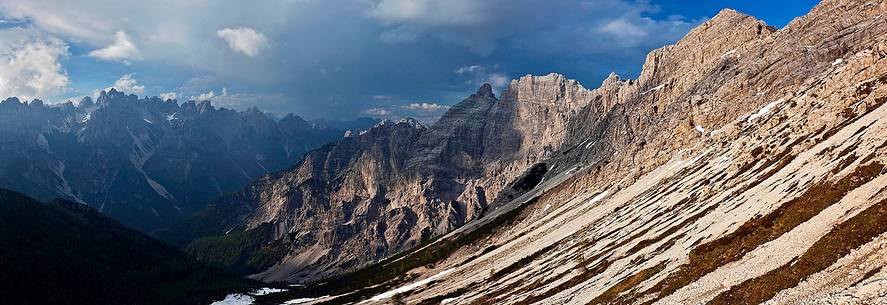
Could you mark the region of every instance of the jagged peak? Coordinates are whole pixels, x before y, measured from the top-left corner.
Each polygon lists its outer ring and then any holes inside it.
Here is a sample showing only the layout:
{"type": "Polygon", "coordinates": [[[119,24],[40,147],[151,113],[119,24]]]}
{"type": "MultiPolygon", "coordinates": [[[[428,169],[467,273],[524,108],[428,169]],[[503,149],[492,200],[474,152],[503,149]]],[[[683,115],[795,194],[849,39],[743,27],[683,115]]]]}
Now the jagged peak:
{"type": "Polygon", "coordinates": [[[393,122],[389,119],[383,119],[378,122],[378,123],[373,126],[374,128],[379,127],[387,126],[388,125],[392,123],[393,122]]]}
{"type": "Polygon", "coordinates": [[[197,105],[197,110],[199,113],[203,113],[212,111],[217,110],[214,108],[210,100],[202,100],[204,101],[200,101],[197,105]]]}
{"type": "Polygon", "coordinates": [[[522,86],[532,85],[540,83],[570,83],[575,85],[582,86],[577,80],[569,78],[562,74],[553,72],[545,75],[534,75],[528,74],[521,77],[517,79],[512,80],[509,88],[515,87],[522,86]]]}
{"type": "Polygon", "coordinates": [[[89,107],[94,105],[94,102],[92,98],[88,96],[85,96],[79,101],[78,106],[83,107],[89,107]]]}
{"type": "Polygon", "coordinates": [[[0,103],[1,104],[21,104],[21,102],[19,98],[17,97],[10,97],[5,99],[0,103]]]}
{"type": "Polygon", "coordinates": [[[319,128],[318,124],[312,123],[310,123],[300,116],[290,112],[280,119],[280,121],[291,121],[306,125],[315,128],[319,128]]]}
{"type": "Polygon", "coordinates": [[[104,90],[100,92],[99,96],[96,100],[96,103],[100,105],[106,105],[112,100],[122,98],[126,96],[126,94],[113,88],[106,91],[104,90]]]}
{"type": "Polygon", "coordinates": [[[726,18],[749,16],[731,8],[725,8],[721,10],[710,20],[716,20],[726,18]]]}
{"type": "Polygon", "coordinates": [[[475,95],[479,97],[491,98],[495,98],[495,95],[492,90],[492,86],[488,83],[484,83],[476,92],[475,95]]]}
{"type": "Polygon", "coordinates": [[[674,77],[673,73],[680,73],[712,64],[720,60],[721,55],[734,50],[738,50],[751,41],[762,39],[769,36],[776,30],[759,19],[732,9],[723,9],[717,15],[697,26],[674,44],[664,46],[648,53],[637,81],[642,82],[649,82],[656,78],[665,78],[674,77]]]}
{"type": "Polygon", "coordinates": [[[405,124],[413,128],[425,128],[425,127],[422,123],[415,119],[410,117],[406,117],[408,118],[402,118],[397,121],[396,125],[405,124]]]}
{"type": "Polygon", "coordinates": [[[726,34],[732,36],[740,32],[736,30],[747,28],[752,29],[759,35],[769,34],[776,29],[768,25],[763,21],[751,15],[745,14],[733,9],[725,8],[713,17],[693,29],[683,38],[679,40],[677,44],[684,42],[696,43],[696,37],[705,37],[709,35],[716,35],[721,36],[726,34]],[[733,29],[730,31],[723,31],[728,29],[733,29]]]}
{"type": "Polygon", "coordinates": [[[608,77],[604,79],[601,86],[605,87],[613,85],[618,84],[623,81],[622,80],[619,75],[614,72],[611,72],[608,76],[608,77]]]}
{"type": "Polygon", "coordinates": [[[402,118],[396,121],[389,119],[383,119],[379,121],[376,125],[374,125],[372,129],[392,127],[396,126],[401,125],[407,126],[416,129],[422,129],[427,128],[423,124],[414,118],[406,117],[407,118],[402,118]]]}
{"type": "Polygon", "coordinates": [[[528,74],[516,79],[512,80],[506,91],[509,95],[532,94],[540,87],[560,87],[559,93],[582,91],[587,90],[580,82],[574,79],[571,79],[560,73],[550,73],[545,75],[532,75],[528,74]]]}

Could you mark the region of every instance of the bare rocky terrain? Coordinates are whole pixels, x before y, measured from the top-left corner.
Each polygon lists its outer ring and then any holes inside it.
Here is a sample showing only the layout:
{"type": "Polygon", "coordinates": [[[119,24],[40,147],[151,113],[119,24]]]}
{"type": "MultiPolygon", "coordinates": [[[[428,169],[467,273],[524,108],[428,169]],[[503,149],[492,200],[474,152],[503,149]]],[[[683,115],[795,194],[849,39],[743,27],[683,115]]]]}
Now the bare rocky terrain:
{"type": "MultiPolygon", "coordinates": [[[[271,303],[297,299],[311,303],[364,302],[422,304],[830,304],[879,304],[887,301],[887,174],[887,2],[860,0],[827,0],[780,30],[736,11],[724,10],[676,43],[651,52],[638,79],[626,80],[612,75],[593,91],[561,75],[527,76],[514,81],[497,99],[486,87],[456,106],[433,126],[424,127],[409,121],[382,124],[366,133],[317,150],[292,170],[261,181],[241,193],[217,202],[223,220],[210,233],[236,232],[272,228],[263,250],[280,249],[254,278],[298,282],[332,278],[257,301],[271,303]]],[[[217,248],[205,239],[194,254],[208,260],[217,248]]]]}

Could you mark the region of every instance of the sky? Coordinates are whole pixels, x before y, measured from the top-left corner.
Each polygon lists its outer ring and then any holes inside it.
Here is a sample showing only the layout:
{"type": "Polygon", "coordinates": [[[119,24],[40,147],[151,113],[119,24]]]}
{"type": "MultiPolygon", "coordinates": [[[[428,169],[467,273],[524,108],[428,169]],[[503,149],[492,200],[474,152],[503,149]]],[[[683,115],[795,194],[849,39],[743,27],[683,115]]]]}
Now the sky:
{"type": "Polygon", "coordinates": [[[145,1],[81,0],[0,0],[0,97],[17,96],[26,100],[39,98],[50,104],[93,95],[112,87],[125,92],[180,100],[210,100],[215,105],[239,110],[254,106],[273,114],[295,113],[307,118],[412,117],[429,122],[488,82],[499,92],[507,87],[510,80],[527,74],[540,75],[556,72],[579,81],[589,88],[595,88],[612,71],[625,78],[636,78],[647,52],[678,40],[695,26],[717,14],[722,8],[734,8],[779,28],[808,11],[819,1],[803,0],[761,1],[717,0],[638,1],[622,0],[275,0],[165,0],[145,1]]]}

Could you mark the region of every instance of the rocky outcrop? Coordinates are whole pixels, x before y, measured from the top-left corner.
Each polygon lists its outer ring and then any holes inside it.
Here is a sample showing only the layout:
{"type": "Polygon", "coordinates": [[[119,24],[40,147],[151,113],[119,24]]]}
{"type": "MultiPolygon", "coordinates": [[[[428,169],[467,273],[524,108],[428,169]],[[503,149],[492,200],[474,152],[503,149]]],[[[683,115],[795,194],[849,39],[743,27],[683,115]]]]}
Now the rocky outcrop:
{"type": "Polygon", "coordinates": [[[50,106],[36,100],[26,104],[13,97],[0,103],[0,179],[0,186],[23,192],[42,200],[59,197],[87,204],[132,227],[147,231],[170,225],[202,209],[208,200],[236,190],[264,174],[290,166],[309,150],[341,137],[343,131],[316,127],[297,116],[289,115],[279,120],[273,120],[255,108],[240,112],[212,106],[209,101],[180,103],[152,98],[140,98],[111,89],[94,100],[87,96],[76,106],[72,103],[50,106]]]}

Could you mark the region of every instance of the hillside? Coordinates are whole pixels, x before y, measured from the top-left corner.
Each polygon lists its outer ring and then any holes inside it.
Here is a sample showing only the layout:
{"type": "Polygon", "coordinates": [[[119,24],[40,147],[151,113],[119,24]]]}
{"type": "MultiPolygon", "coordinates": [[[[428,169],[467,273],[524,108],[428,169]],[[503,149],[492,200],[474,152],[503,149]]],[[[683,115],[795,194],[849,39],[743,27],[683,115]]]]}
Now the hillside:
{"type": "Polygon", "coordinates": [[[207,304],[231,291],[241,291],[253,288],[256,283],[242,279],[221,269],[207,267],[181,252],[139,232],[129,229],[82,204],[60,199],[42,203],[16,192],[0,189],[0,279],[0,295],[6,304],[207,304]]]}

